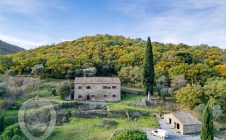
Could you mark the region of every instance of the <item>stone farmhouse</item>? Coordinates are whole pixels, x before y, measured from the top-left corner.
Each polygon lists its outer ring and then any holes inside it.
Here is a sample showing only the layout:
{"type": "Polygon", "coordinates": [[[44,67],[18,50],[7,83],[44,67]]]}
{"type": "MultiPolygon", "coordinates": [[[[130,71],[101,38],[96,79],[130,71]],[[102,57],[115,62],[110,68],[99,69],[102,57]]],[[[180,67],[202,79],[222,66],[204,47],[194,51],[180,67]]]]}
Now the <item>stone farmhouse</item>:
{"type": "Polygon", "coordinates": [[[119,78],[115,77],[77,77],[76,79],[75,77],[74,96],[74,100],[89,101],[97,101],[112,102],[116,102],[121,100],[121,83],[119,78]]]}
{"type": "Polygon", "coordinates": [[[164,115],[164,119],[167,123],[171,124],[174,129],[178,130],[181,134],[185,135],[187,134],[191,134],[200,133],[201,131],[201,122],[196,118],[189,113],[185,112],[175,112],[170,114],[166,114],[164,115]]]}

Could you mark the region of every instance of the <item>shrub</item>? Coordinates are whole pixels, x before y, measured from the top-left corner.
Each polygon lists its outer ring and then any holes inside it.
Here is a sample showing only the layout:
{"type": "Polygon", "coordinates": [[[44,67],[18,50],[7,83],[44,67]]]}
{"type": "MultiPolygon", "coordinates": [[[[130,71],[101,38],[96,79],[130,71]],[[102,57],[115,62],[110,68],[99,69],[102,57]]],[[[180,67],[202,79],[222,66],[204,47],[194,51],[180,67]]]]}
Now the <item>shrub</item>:
{"type": "Polygon", "coordinates": [[[64,109],[74,108],[75,106],[79,104],[80,103],[74,102],[64,102],[61,104],[61,108],[64,109]]]}
{"type": "Polygon", "coordinates": [[[53,96],[57,96],[56,88],[55,90],[54,88],[51,92],[52,97],[53,96]]]}
{"type": "Polygon", "coordinates": [[[10,126],[6,128],[4,132],[2,134],[0,138],[2,140],[26,140],[26,138],[23,134],[18,124],[18,123],[15,124],[10,126]]]}
{"type": "Polygon", "coordinates": [[[162,115],[164,111],[162,107],[158,106],[156,109],[156,113],[160,114],[161,115],[162,115]]]}
{"type": "Polygon", "coordinates": [[[132,130],[122,130],[118,131],[112,136],[111,140],[148,140],[147,137],[146,133],[140,130],[136,130],[130,129],[132,130]]]}
{"type": "Polygon", "coordinates": [[[9,70],[5,72],[5,75],[12,76],[16,76],[16,72],[13,70],[9,70]]]}
{"type": "Polygon", "coordinates": [[[1,97],[7,94],[8,92],[8,88],[6,84],[4,83],[0,83],[0,97],[1,97]]]}
{"type": "Polygon", "coordinates": [[[7,107],[7,102],[5,100],[1,100],[0,98],[0,109],[5,109],[6,105],[7,107]]]}

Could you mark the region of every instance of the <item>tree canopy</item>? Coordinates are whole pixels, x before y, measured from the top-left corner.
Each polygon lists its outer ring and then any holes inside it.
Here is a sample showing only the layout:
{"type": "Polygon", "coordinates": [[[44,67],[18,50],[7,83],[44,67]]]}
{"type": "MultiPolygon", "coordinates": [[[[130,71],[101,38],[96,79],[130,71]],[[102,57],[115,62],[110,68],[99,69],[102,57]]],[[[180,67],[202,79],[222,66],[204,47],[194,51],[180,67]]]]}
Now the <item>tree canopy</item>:
{"type": "MultiPolygon", "coordinates": [[[[67,41],[56,44],[42,46],[36,49],[19,52],[15,54],[4,55],[0,55],[0,72],[4,73],[9,70],[13,70],[18,74],[30,74],[39,64],[39,66],[43,65],[44,69],[43,73],[46,77],[61,78],[65,78],[67,74],[70,78],[70,72],[73,71],[78,72],[82,69],[86,69],[92,67],[96,68],[96,76],[114,76],[119,74],[120,70],[130,66],[135,67],[142,67],[145,53],[146,40],[126,38],[122,36],[100,35],[95,36],[84,37],[71,41],[67,41]]],[[[170,80],[179,75],[184,76],[186,81],[190,83],[203,85],[210,77],[224,77],[226,69],[225,65],[226,63],[226,51],[219,48],[200,45],[198,46],[190,46],[183,44],[165,44],[157,42],[152,42],[153,60],[155,67],[155,80],[164,75],[168,74],[170,80]]],[[[132,77],[129,82],[134,83],[132,77]]],[[[140,71],[136,69],[137,73],[135,75],[140,71]]]]}

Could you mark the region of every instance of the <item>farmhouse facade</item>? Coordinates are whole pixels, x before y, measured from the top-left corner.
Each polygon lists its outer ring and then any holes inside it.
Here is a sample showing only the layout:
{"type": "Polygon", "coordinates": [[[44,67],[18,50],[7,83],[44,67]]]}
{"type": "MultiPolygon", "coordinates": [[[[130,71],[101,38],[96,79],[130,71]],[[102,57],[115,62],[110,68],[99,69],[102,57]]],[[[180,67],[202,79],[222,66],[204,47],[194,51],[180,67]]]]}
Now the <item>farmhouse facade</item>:
{"type": "Polygon", "coordinates": [[[165,114],[164,117],[165,121],[170,124],[171,124],[174,129],[178,130],[181,134],[186,135],[184,134],[189,134],[200,133],[201,131],[201,122],[196,118],[189,113],[185,112],[176,112],[169,114],[165,114]]]}
{"type": "Polygon", "coordinates": [[[74,94],[74,98],[75,100],[88,101],[100,101],[113,102],[120,101],[121,99],[121,83],[119,78],[115,77],[77,77],[79,78],[75,78],[74,94]]]}

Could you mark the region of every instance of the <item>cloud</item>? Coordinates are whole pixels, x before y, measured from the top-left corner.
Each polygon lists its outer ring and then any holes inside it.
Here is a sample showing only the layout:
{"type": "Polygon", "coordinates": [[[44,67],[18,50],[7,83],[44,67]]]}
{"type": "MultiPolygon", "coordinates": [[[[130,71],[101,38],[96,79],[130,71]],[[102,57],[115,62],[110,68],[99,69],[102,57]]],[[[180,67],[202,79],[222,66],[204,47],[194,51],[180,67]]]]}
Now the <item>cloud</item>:
{"type": "Polygon", "coordinates": [[[118,7],[113,9],[123,13],[130,17],[132,21],[135,21],[133,25],[129,25],[130,35],[138,34],[142,36],[143,38],[149,35],[156,41],[177,43],[181,42],[193,45],[196,44],[201,44],[218,45],[219,47],[226,48],[226,38],[222,37],[226,35],[226,1],[222,0],[215,1],[211,0],[188,0],[184,1],[178,0],[164,0],[160,1],[150,0],[133,0],[129,1],[117,1],[117,6],[113,6],[111,7],[118,7]]]}
{"type": "Polygon", "coordinates": [[[4,41],[8,43],[12,43],[11,44],[26,48],[34,48],[42,45],[46,43],[42,42],[34,41],[26,40],[22,39],[6,35],[2,34],[0,34],[0,38],[3,42],[4,41]]]}
{"type": "Polygon", "coordinates": [[[10,13],[27,14],[35,14],[41,12],[46,12],[50,9],[48,8],[57,9],[63,9],[64,7],[58,4],[57,5],[58,0],[1,0],[0,2],[0,6],[3,11],[6,12],[10,13]]]}
{"type": "Polygon", "coordinates": [[[46,44],[48,44],[54,41],[54,36],[53,32],[57,30],[53,26],[59,23],[52,17],[53,13],[61,12],[61,10],[64,10],[64,6],[57,0],[0,0],[0,19],[1,23],[0,30],[0,39],[18,46],[28,49],[34,48],[46,44]]]}

